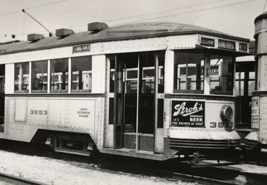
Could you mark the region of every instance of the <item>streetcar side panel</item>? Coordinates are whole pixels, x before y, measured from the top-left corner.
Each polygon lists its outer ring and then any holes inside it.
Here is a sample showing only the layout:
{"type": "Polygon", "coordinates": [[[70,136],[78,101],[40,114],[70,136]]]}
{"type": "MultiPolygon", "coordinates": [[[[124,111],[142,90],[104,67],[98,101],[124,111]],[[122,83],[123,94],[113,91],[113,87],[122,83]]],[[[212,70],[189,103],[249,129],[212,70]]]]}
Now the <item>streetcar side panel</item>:
{"type": "Polygon", "coordinates": [[[42,97],[6,97],[6,107],[8,108],[6,112],[6,120],[5,135],[6,139],[17,140],[28,142],[30,142],[33,137],[38,129],[50,130],[68,132],[89,133],[95,143],[98,143],[98,126],[101,127],[103,112],[102,113],[104,98],[71,98],[49,97],[44,98],[42,97]]]}
{"type": "MultiPolygon", "coordinates": [[[[79,133],[89,135],[99,150],[101,150],[103,138],[103,131],[105,96],[105,69],[106,71],[105,55],[92,56],[92,72],[91,93],[73,93],[70,88],[64,94],[51,92],[43,93],[29,92],[31,93],[18,93],[14,91],[15,77],[15,65],[14,61],[19,60],[19,54],[13,54],[17,56],[9,56],[5,62],[10,64],[5,64],[6,71],[5,102],[5,122],[3,131],[0,135],[1,138],[20,141],[31,142],[34,138],[38,137],[38,130],[44,130],[54,132],[79,133]]],[[[34,59],[38,59],[34,52],[26,53],[22,60],[31,61],[27,56],[35,56],[34,59]]],[[[52,54],[57,52],[57,48],[49,53],[52,54]]],[[[86,79],[84,81],[84,86],[88,85],[86,79]]],[[[83,56],[86,54],[76,54],[77,55],[83,56]]],[[[41,54],[39,58],[45,58],[41,54]]],[[[37,51],[38,55],[43,52],[37,51]]],[[[65,52],[69,49],[65,48],[65,52]]]]}
{"type": "MultiPolygon", "coordinates": [[[[229,139],[234,140],[240,139],[239,138],[236,132],[231,132],[234,128],[234,114],[230,121],[225,122],[221,120],[220,116],[220,112],[223,106],[230,106],[234,110],[234,102],[226,101],[221,101],[203,100],[199,99],[195,100],[185,99],[172,99],[170,108],[169,112],[171,120],[170,121],[170,130],[169,137],[172,138],[186,139],[199,140],[225,140],[229,139]],[[182,109],[186,110],[193,110],[193,111],[185,113],[182,109]],[[197,111],[196,104],[200,105],[197,111]],[[180,109],[176,107],[182,107],[180,109]]],[[[229,143],[225,143],[225,146],[221,146],[227,148],[229,143]]],[[[219,145],[213,147],[220,147],[219,145]]],[[[212,147],[212,143],[211,145],[208,147],[212,147]]]]}

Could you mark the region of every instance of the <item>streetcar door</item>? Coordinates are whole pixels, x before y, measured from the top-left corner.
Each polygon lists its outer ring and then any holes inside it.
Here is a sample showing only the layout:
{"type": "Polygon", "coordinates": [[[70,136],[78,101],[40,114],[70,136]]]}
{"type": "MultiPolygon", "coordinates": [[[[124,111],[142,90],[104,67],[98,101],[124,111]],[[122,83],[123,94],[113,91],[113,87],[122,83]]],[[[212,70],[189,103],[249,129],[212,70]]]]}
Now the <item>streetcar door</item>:
{"type": "Polygon", "coordinates": [[[251,124],[251,108],[250,103],[252,99],[252,93],[251,93],[255,88],[255,65],[254,61],[252,62],[237,62],[236,64],[235,85],[236,90],[236,94],[238,98],[236,105],[236,110],[237,108],[236,115],[237,123],[243,123],[239,126],[244,126],[250,128],[251,124]]]}
{"type": "Polygon", "coordinates": [[[5,65],[0,65],[0,133],[3,133],[4,131],[4,121],[5,105],[5,96],[4,92],[5,84],[5,65]]]}
{"type": "Polygon", "coordinates": [[[114,107],[113,113],[114,133],[114,148],[122,148],[123,143],[122,139],[123,129],[123,123],[124,115],[123,117],[124,107],[124,84],[123,80],[124,70],[124,62],[120,61],[119,61],[117,56],[114,56],[114,69],[115,67],[114,76],[114,81],[115,79],[114,88],[114,96],[113,109],[114,107]]]}
{"type": "MultiPolygon", "coordinates": [[[[117,57],[118,59],[118,63],[122,65],[123,67],[123,82],[121,86],[121,91],[123,95],[123,101],[121,102],[123,105],[123,110],[117,115],[122,117],[123,128],[122,133],[123,144],[123,148],[132,149],[134,150],[137,149],[138,131],[138,112],[139,78],[139,59],[140,59],[138,54],[126,54],[122,55],[118,55],[117,57]]],[[[119,88],[118,91],[120,90],[119,88]]]]}
{"type": "MultiPolygon", "coordinates": [[[[159,143],[163,143],[163,98],[158,95],[163,92],[163,65],[164,57],[161,53],[160,61],[156,54],[151,52],[145,52],[143,53],[121,54],[114,56],[114,69],[112,69],[112,65],[110,65],[110,79],[114,77],[114,96],[109,92],[109,120],[114,126],[114,148],[123,148],[135,150],[135,151],[140,150],[155,152],[160,152],[163,144],[156,146],[159,143]]],[[[109,81],[112,87],[113,82],[109,81]]],[[[109,61],[112,61],[111,56],[109,61]]]]}

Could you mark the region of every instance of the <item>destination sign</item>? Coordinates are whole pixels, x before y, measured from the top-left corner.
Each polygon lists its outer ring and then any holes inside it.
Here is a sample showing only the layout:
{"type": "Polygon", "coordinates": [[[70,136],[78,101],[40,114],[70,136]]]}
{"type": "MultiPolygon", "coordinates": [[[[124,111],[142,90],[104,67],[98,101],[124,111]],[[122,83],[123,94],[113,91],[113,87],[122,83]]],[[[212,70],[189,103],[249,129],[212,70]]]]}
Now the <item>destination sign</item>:
{"type": "Polygon", "coordinates": [[[87,52],[90,51],[90,44],[85,44],[87,45],[83,45],[73,46],[73,53],[83,52],[87,52]]]}
{"type": "Polygon", "coordinates": [[[231,50],[235,50],[235,42],[224,40],[219,39],[218,42],[218,48],[223,49],[231,50]]]}
{"type": "Polygon", "coordinates": [[[247,49],[247,44],[245,43],[239,43],[239,50],[242,51],[247,52],[247,51],[248,47],[247,49]]]}
{"type": "Polygon", "coordinates": [[[209,46],[214,47],[215,45],[215,40],[210,38],[201,37],[201,40],[200,45],[209,46]]]}

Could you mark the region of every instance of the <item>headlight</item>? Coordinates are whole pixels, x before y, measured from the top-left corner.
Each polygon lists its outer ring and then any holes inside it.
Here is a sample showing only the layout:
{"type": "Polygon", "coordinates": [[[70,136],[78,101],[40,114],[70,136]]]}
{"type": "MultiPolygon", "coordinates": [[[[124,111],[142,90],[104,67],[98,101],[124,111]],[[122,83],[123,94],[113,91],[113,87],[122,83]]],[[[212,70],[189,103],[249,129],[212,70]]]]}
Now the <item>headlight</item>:
{"type": "Polygon", "coordinates": [[[220,116],[221,120],[224,121],[230,121],[232,119],[233,115],[233,108],[232,110],[231,106],[225,105],[223,105],[221,109],[220,116]]]}

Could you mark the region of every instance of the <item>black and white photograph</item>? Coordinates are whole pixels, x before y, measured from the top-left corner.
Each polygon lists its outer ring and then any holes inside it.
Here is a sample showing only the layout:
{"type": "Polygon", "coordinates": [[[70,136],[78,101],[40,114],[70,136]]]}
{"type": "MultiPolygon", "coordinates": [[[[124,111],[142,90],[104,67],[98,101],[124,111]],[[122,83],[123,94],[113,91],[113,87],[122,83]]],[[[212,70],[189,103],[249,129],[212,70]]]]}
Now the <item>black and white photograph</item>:
{"type": "Polygon", "coordinates": [[[267,0],[111,0],[0,0],[0,185],[194,185],[265,185],[267,178],[267,0]]]}

